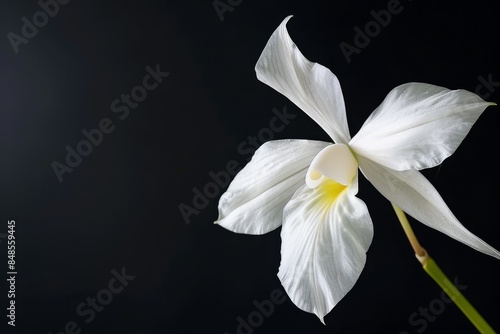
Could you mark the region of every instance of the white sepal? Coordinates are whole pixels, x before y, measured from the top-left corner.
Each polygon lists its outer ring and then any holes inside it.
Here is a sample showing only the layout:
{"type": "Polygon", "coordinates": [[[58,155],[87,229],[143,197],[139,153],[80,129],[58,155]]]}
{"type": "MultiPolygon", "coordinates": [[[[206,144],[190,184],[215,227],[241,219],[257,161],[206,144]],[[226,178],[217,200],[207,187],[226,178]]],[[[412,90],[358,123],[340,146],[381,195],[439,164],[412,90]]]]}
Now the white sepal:
{"type": "Polygon", "coordinates": [[[472,233],[463,226],[453,214],[435,188],[420,172],[415,170],[401,171],[392,170],[362,157],[358,157],[361,171],[380,193],[411,216],[422,223],[447,235],[469,246],[478,251],[499,259],[500,259],[500,252],[472,233]]]}
{"type": "Polygon", "coordinates": [[[343,96],[340,84],[337,78],[330,70],[319,64],[311,62],[305,58],[291,39],[286,29],[286,25],[291,16],[288,16],[273,33],[258,60],[255,68],[258,79],[284,95],[294,103],[316,122],[332,138],[335,143],[347,143],[350,138],[343,96]]]}

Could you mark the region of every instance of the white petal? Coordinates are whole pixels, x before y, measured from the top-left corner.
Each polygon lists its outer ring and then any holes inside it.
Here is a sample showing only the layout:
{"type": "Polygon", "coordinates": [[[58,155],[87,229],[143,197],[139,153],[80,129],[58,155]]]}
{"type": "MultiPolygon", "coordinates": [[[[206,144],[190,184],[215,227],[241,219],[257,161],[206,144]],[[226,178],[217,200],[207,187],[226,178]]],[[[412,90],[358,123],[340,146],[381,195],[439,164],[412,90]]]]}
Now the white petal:
{"type": "Polygon", "coordinates": [[[263,234],[273,230],[280,226],[282,222],[283,208],[298,188],[304,184],[305,174],[309,165],[316,154],[329,144],[325,142],[304,140],[278,140],[266,142],[257,150],[251,160],[236,176],[220,199],[219,204],[219,217],[216,223],[233,232],[249,234],[263,234]]]}
{"type": "Polygon", "coordinates": [[[366,260],[366,252],[371,242],[373,235],[373,225],[366,206],[363,201],[355,197],[357,190],[357,176],[352,185],[347,188],[333,181],[327,186],[320,186],[313,189],[305,186],[297,191],[284,210],[284,220],[281,233],[282,241],[281,253],[282,259],[278,275],[290,299],[302,310],[316,314],[324,324],[323,318],[352,288],[360,275],[366,260]],[[344,189],[337,198],[331,195],[339,192],[335,187],[344,189]]]}
{"type": "Polygon", "coordinates": [[[258,61],[255,68],[258,79],[280,92],[294,103],[323,128],[335,143],[347,143],[350,138],[346,117],[344,101],[339,81],[333,73],[322,65],[311,62],[305,58],[291,39],[285,25],[292,16],[288,16],[271,36],[258,61]]]}
{"type": "Polygon", "coordinates": [[[464,90],[449,90],[442,87],[421,83],[409,83],[397,87],[390,92],[382,103],[366,121],[358,133],[354,136],[349,144],[355,152],[369,159],[394,170],[420,169],[433,167],[439,164],[453,153],[468,133],[472,126],[487,106],[493,104],[483,101],[479,96],[464,90]]]}
{"type": "Polygon", "coordinates": [[[392,170],[384,167],[363,157],[358,157],[361,170],[366,177],[375,187],[378,191],[390,201],[394,203],[411,216],[422,223],[443,233],[471,247],[476,250],[494,257],[500,259],[500,252],[489,245],[466,229],[457,219],[453,214],[432,184],[419,172],[415,170],[401,171],[392,170]]]}

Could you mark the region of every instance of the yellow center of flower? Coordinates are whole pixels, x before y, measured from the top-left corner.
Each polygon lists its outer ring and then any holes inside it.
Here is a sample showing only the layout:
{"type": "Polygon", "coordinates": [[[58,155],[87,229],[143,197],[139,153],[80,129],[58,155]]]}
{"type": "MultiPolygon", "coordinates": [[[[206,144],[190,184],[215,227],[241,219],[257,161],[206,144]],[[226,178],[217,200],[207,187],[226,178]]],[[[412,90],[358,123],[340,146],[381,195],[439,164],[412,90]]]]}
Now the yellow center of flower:
{"type": "Polygon", "coordinates": [[[331,179],[326,179],[323,183],[318,186],[317,189],[319,192],[319,198],[322,203],[328,207],[335,202],[340,195],[347,187],[331,179]]]}

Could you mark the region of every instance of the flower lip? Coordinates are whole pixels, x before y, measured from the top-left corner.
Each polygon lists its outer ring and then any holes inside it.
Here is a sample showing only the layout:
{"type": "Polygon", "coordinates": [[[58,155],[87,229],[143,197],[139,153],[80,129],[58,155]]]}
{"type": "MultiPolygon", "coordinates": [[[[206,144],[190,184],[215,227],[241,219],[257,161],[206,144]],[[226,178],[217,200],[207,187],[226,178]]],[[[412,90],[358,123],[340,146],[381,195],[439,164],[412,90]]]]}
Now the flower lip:
{"type": "Polygon", "coordinates": [[[306,185],[310,188],[315,188],[327,179],[331,179],[345,186],[349,185],[352,181],[357,172],[358,166],[358,162],[351,152],[348,146],[344,144],[332,144],[320,151],[315,157],[310,165],[306,175],[306,185]]]}

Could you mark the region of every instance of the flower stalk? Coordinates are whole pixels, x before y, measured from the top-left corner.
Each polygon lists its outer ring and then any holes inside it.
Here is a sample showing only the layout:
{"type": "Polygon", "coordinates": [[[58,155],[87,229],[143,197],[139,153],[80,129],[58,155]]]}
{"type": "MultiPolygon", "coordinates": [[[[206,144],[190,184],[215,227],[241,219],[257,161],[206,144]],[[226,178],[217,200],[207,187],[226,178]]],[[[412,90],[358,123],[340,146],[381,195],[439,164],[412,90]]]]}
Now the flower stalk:
{"type": "Polygon", "coordinates": [[[391,203],[406,235],[414,251],[417,258],[421,263],[426,272],[441,288],[464,314],[480,333],[485,334],[495,334],[495,331],[491,327],[470,303],[448,278],[443,272],[437,264],[420,244],[413,231],[403,210],[393,203],[391,203]]]}

